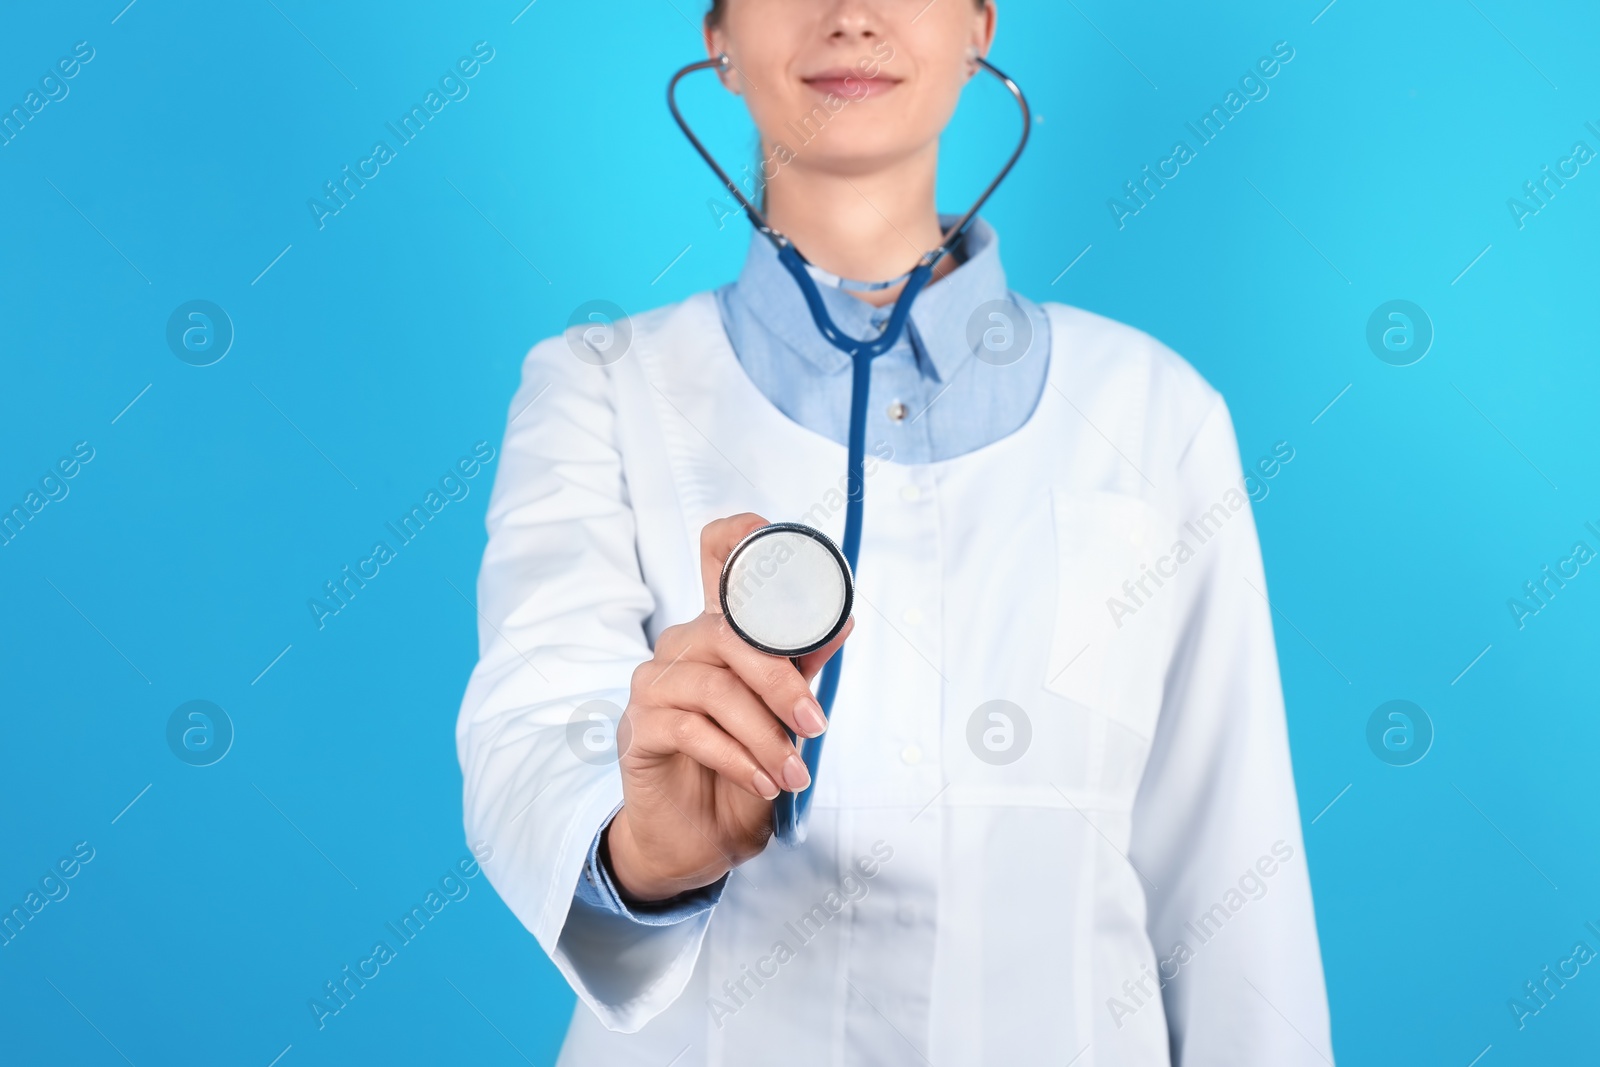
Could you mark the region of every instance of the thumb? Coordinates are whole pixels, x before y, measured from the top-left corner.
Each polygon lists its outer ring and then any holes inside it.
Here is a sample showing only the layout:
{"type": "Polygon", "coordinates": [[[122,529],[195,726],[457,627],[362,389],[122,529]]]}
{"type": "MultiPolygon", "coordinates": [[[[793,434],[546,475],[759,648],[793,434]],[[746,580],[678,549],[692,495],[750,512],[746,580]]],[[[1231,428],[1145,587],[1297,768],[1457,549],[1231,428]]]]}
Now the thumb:
{"type": "Polygon", "coordinates": [[[769,523],[759,514],[746,512],[714,520],[703,527],[701,537],[701,558],[704,611],[717,615],[722,613],[719,592],[721,571],[729,555],[741,540],[753,531],[769,523]]]}

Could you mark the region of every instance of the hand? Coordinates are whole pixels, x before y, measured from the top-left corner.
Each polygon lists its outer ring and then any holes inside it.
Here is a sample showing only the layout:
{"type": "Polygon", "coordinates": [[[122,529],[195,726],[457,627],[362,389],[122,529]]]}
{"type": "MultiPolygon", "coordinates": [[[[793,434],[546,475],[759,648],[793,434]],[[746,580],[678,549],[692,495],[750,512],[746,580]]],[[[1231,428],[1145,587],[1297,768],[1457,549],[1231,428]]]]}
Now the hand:
{"type": "Polygon", "coordinates": [[[627,896],[644,901],[659,900],[712,883],[734,867],[761,853],[772,833],[771,802],[781,789],[797,792],[809,785],[808,771],[782,728],[786,724],[803,738],[821,735],[827,724],[808,684],[854,628],[853,616],[830,644],[803,657],[798,672],[788,658],[764,654],[742,641],[719,610],[719,576],[728,555],[744,536],[767,522],[758,515],[744,513],[710,522],[701,533],[701,558],[705,611],[695,619],[662,631],[652,658],[633,672],[629,702],[618,731],[624,803],[606,833],[612,872],[627,896]]]}

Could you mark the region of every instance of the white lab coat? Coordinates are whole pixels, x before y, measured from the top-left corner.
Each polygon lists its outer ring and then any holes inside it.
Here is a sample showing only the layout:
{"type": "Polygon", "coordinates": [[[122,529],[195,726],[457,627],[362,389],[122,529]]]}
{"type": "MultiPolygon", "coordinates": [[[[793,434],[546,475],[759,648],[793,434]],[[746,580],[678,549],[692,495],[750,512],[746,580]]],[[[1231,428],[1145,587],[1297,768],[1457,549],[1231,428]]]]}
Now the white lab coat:
{"type": "Polygon", "coordinates": [[[940,463],[905,465],[870,456],[857,603],[805,846],[773,846],[735,872],[715,910],[678,926],[645,929],[569,909],[590,841],[622,799],[616,764],[582,760],[569,721],[586,700],[627,705],[630,675],[662,629],[700,613],[699,532],[708,520],[746,510],[843,535],[845,448],[785,418],[742,372],[709,293],[634,319],[631,345],[619,361],[596,367],[558,337],[532,349],[515,399],[488,515],[490,537],[478,584],[481,658],[466,692],[457,730],[468,839],[491,842],[488,878],[579,994],[562,1065],[1068,1064],[1206,1067],[1290,1067],[1331,1063],[1328,1016],[1262,565],[1229,415],[1219,395],[1182,359],[1143,333],[1074,308],[1050,304],[1050,380],[1030,421],[998,442],[940,463]]]}

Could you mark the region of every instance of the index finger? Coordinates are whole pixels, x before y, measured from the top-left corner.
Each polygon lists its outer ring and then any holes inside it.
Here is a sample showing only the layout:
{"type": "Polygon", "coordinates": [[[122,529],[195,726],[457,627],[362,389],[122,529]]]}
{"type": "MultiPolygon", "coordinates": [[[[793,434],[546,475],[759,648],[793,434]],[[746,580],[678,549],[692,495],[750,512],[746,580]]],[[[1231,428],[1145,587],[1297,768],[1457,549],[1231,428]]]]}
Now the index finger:
{"type": "Polygon", "coordinates": [[[721,571],[734,547],[752,531],[768,524],[767,520],[758,514],[746,512],[714,520],[703,527],[701,538],[701,565],[705,612],[721,615],[720,588],[721,571]]]}

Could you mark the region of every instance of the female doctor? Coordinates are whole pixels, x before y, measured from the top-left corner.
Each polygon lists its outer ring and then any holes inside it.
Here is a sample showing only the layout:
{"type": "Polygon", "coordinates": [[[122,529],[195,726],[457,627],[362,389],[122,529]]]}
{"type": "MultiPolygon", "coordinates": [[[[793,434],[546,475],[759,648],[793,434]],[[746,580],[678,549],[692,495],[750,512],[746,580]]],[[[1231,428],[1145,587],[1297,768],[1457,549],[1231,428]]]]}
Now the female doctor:
{"type": "MultiPolygon", "coordinates": [[[[457,730],[468,838],[493,845],[488,877],[579,995],[560,1063],[577,1065],[1032,1064],[1283,1067],[1332,1063],[1324,988],[1262,566],[1229,414],[1220,396],[1178,355],[1134,329],[1061,304],[1036,305],[1007,289],[996,233],[980,220],[915,298],[903,337],[871,365],[864,514],[854,617],[830,644],[793,664],[744,644],[719,612],[718,572],[741,537],[769,521],[794,520],[841,538],[852,361],[818,334],[798,286],[759,234],[735,283],[633,319],[626,349],[599,359],[574,334],[542,342],[527,356],[488,513],[489,540],[478,584],[481,658],[467,688],[457,730]],[[804,844],[772,844],[772,798],[811,782],[784,727],[807,739],[828,732],[804,844]],[[810,683],[841,645],[846,652],[830,721],[824,722],[810,683]]],[[[996,30],[993,0],[717,0],[705,20],[705,44],[760,129],[767,218],[815,266],[826,308],[844,333],[866,338],[879,329],[900,288],[842,289],[828,281],[897,278],[942,239],[934,191],[940,135],[996,30]]]]}

